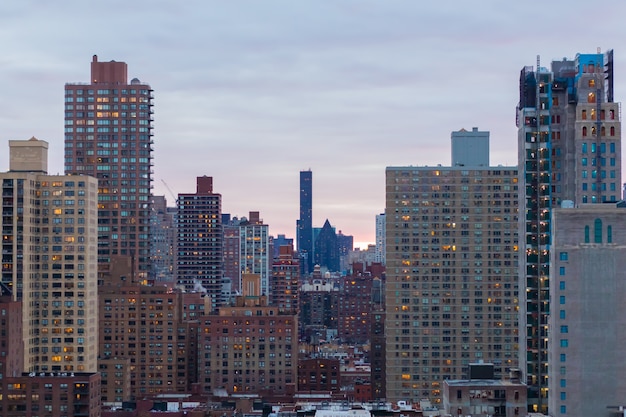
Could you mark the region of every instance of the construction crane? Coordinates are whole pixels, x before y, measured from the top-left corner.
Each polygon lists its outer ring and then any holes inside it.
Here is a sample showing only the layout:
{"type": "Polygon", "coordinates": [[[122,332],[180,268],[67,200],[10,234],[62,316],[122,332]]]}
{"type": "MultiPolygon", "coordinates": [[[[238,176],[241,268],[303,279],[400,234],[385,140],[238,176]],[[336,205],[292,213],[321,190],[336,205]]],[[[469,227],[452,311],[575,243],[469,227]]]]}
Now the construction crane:
{"type": "Polygon", "coordinates": [[[178,199],[176,196],[165,181],[162,178],[161,180],[162,182],[171,195],[174,200],[175,204],[178,205],[178,199]]]}

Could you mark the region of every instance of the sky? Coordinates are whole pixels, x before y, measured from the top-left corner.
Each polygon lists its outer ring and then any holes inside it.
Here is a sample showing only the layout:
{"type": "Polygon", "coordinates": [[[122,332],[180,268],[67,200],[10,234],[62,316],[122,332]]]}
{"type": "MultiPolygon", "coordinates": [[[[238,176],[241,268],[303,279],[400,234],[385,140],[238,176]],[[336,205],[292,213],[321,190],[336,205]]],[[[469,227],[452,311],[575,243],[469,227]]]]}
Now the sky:
{"type": "Polygon", "coordinates": [[[539,54],[542,67],[566,57],[615,49],[615,98],[621,102],[626,94],[626,54],[618,48],[626,39],[626,1],[606,0],[602,8],[581,0],[526,1],[478,0],[419,1],[415,0],[154,0],[64,1],[3,0],[0,4],[0,171],[8,171],[8,141],[35,137],[49,142],[49,173],[63,173],[63,95],[65,82],[89,82],[91,56],[98,55],[99,61],[126,61],[130,77],[152,85],[155,98],[154,194],[164,195],[173,207],[175,194],[195,192],[196,176],[213,176],[214,191],[222,194],[223,212],[240,217],[257,210],[272,233],[294,237],[299,210],[299,170],[313,170],[313,227],[321,227],[326,219],[362,247],[375,240],[375,217],[385,207],[385,167],[390,166],[450,165],[450,132],[474,127],[491,132],[491,165],[516,165],[515,108],[519,99],[519,73],[524,65],[535,66],[539,54]]]}

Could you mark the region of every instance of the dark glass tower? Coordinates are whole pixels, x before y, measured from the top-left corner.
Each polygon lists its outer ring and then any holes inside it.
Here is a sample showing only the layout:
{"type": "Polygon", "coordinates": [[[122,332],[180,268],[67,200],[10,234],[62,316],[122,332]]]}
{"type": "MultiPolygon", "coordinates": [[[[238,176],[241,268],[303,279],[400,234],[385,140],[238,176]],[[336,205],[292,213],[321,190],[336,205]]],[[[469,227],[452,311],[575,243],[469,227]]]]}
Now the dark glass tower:
{"type": "Polygon", "coordinates": [[[302,275],[311,273],[313,269],[313,239],[312,216],[312,171],[300,171],[300,217],[297,223],[297,247],[301,260],[302,275]]]}
{"type": "Polygon", "coordinates": [[[336,272],[340,270],[339,257],[339,249],[336,232],[327,220],[326,220],[315,242],[315,251],[314,256],[316,264],[322,267],[326,267],[330,271],[336,272]]]}

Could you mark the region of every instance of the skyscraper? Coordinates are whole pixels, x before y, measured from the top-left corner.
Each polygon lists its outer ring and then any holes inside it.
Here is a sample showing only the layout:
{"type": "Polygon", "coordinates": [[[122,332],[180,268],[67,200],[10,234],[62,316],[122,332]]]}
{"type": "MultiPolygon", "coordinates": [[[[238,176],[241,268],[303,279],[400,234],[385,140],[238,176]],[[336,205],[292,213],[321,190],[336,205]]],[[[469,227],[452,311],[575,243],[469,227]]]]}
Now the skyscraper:
{"type": "Polygon", "coordinates": [[[213,192],[213,177],[197,177],[197,188],[194,194],[178,194],[177,265],[176,274],[178,286],[188,291],[205,291],[211,299],[213,310],[222,304],[223,255],[223,240],[221,202],[221,195],[213,192]]]}
{"type": "Polygon", "coordinates": [[[339,248],[337,240],[337,236],[334,229],[330,224],[327,218],[315,241],[315,249],[314,256],[316,265],[318,265],[332,272],[338,272],[340,269],[340,263],[339,248]]]}
{"type": "Polygon", "coordinates": [[[380,263],[384,265],[386,264],[386,250],[385,239],[386,229],[385,227],[386,223],[385,214],[381,213],[376,215],[375,244],[375,249],[376,253],[375,257],[375,261],[380,263]]]}
{"type": "Polygon", "coordinates": [[[236,293],[240,293],[240,276],[241,272],[240,263],[241,260],[240,255],[240,221],[237,217],[231,218],[230,214],[225,213],[222,216],[223,238],[224,280],[231,283],[231,292],[236,293]]]}
{"type": "Polygon", "coordinates": [[[240,271],[239,282],[241,285],[243,274],[258,274],[260,278],[260,290],[262,295],[267,296],[269,291],[269,277],[271,274],[271,266],[272,256],[269,245],[269,226],[263,223],[258,211],[251,211],[246,221],[242,220],[239,224],[240,245],[239,260],[240,271]]]}
{"type": "Polygon", "coordinates": [[[577,54],[573,60],[552,61],[551,71],[541,66],[538,58],[536,68],[529,66],[522,68],[520,76],[520,100],[517,108],[518,152],[520,172],[519,205],[523,212],[520,216],[520,232],[523,255],[520,260],[520,287],[527,289],[520,292],[520,303],[525,314],[520,317],[520,329],[526,340],[520,344],[520,364],[528,385],[529,411],[546,412],[548,391],[548,347],[550,303],[550,252],[552,243],[551,210],[563,203],[573,205],[588,203],[614,202],[620,200],[621,162],[621,125],[619,104],[614,102],[613,89],[613,53],[577,54]]]}
{"type": "Polygon", "coordinates": [[[280,312],[288,312],[298,314],[299,306],[300,269],[299,260],[295,256],[292,245],[279,246],[279,255],[273,259],[272,266],[272,273],[270,279],[269,304],[278,308],[280,312]]]}
{"type": "Polygon", "coordinates": [[[23,314],[24,370],[28,372],[97,372],[98,329],[97,310],[97,266],[95,262],[97,251],[97,181],[92,177],[80,175],[47,175],[47,157],[48,143],[34,138],[24,141],[10,141],[10,170],[0,174],[2,189],[2,291],[11,291],[13,298],[22,302],[23,314]]]}
{"type": "Polygon", "coordinates": [[[303,274],[310,274],[313,270],[313,247],[314,243],[313,238],[312,213],[312,171],[300,171],[300,217],[297,223],[297,249],[302,261],[301,266],[303,274]]]}
{"type": "Polygon", "coordinates": [[[90,175],[98,179],[98,253],[99,275],[105,274],[113,256],[128,256],[133,258],[137,278],[147,278],[150,267],[150,199],[152,183],[152,153],[153,91],[150,86],[135,78],[128,82],[127,73],[127,64],[123,62],[102,62],[94,55],[91,65],[91,78],[89,83],[69,83],[65,85],[65,174],[90,175]]]}
{"type": "Polygon", "coordinates": [[[150,247],[151,261],[151,280],[163,283],[172,283],[174,278],[175,264],[176,242],[177,235],[172,213],[167,210],[167,203],[164,196],[152,196],[151,234],[152,242],[150,247]]]}
{"type": "Polygon", "coordinates": [[[386,277],[386,399],[392,400],[429,398],[437,405],[442,400],[442,380],[468,378],[468,364],[482,360],[494,364],[497,375],[501,376],[518,364],[518,302],[517,260],[518,256],[517,221],[517,169],[513,167],[474,166],[471,158],[462,158],[449,167],[388,167],[386,171],[386,240],[387,254],[386,277]]]}

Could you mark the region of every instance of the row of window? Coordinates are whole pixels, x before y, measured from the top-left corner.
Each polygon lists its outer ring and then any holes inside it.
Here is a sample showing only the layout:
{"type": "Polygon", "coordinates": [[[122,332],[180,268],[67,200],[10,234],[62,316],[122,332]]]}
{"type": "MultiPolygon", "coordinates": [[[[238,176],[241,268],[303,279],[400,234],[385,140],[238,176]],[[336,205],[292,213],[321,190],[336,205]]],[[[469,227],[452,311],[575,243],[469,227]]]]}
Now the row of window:
{"type": "Polygon", "coordinates": [[[147,89],[120,89],[122,90],[114,89],[100,89],[96,90],[90,89],[85,90],[83,89],[66,89],[65,91],[66,95],[73,95],[71,94],[80,95],[94,95],[95,92],[98,95],[118,94],[127,95],[134,95],[138,94],[143,95],[148,95],[151,90],[147,89]]]}

